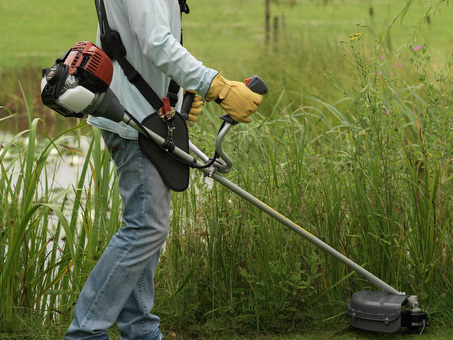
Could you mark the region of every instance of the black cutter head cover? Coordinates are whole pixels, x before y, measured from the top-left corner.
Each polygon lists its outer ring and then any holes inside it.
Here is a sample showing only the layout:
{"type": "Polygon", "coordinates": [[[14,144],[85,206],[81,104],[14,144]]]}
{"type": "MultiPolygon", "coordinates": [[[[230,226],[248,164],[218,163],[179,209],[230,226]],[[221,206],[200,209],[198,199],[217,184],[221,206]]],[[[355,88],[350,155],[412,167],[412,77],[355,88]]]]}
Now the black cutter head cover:
{"type": "Polygon", "coordinates": [[[63,57],[57,59],[52,67],[43,69],[42,73],[43,77],[41,84],[41,96],[44,104],[59,113],[65,117],[76,117],[80,118],[87,114],[92,114],[101,103],[111,83],[113,72],[113,66],[111,61],[107,55],[101,49],[91,42],[84,41],[76,43],[74,47],[67,51],[63,57]]]}

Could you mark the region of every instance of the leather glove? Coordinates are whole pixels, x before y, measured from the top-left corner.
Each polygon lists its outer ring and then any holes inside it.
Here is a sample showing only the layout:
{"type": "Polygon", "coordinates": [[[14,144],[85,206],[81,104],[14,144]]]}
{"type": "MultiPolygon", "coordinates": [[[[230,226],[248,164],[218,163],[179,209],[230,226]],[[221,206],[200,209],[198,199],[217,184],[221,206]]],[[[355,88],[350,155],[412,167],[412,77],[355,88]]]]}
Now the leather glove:
{"type": "Polygon", "coordinates": [[[187,92],[195,94],[188,116],[188,120],[192,122],[196,122],[198,120],[198,116],[202,113],[202,105],[204,105],[202,98],[196,91],[188,90],[187,92]]]}
{"type": "Polygon", "coordinates": [[[263,97],[260,95],[253,92],[243,83],[225,79],[219,72],[213,80],[206,96],[206,100],[210,101],[213,100],[217,102],[230,116],[234,120],[241,123],[247,123],[251,122],[249,115],[257,110],[258,106],[262,103],[263,97]]]}

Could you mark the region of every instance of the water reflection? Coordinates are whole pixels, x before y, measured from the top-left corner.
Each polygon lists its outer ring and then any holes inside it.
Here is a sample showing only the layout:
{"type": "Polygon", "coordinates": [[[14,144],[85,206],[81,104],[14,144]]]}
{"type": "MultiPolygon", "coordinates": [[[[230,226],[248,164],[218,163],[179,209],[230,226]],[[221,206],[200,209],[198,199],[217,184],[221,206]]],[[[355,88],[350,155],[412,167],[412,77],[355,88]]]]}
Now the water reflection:
{"type": "MultiPolygon", "coordinates": [[[[85,161],[85,155],[89,147],[92,136],[91,127],[87,125],[64,134],[53,147],[47,159],[45,174],[48,183],[52,183],[52,190],[64,189],[65,190],[77,184],[79,172],[85,161]]],[[[34,141],[35,153],[35,157],[38,157],[43,149],[56,137],[62,133],[78,126],[77,120],[73,119],[65,119],[62,117],[51,124],[43,120],[39,124],[37,129],[36,140],[34,141]]],[[[0,121],[0,155],[7,146],[20,132],[29,130],[29,125],[27,117],[16,115],[10,118],[0,121]]],[[[16,171],[21,168],[20,164],[23,160],[24,151],[28,146],[29,141],[27,133],[23,133],[14,146],[9,149],[3,160],[6,169],[13,164],[12,170],[16,171]]],[[[38,196],[45,195],[44,188],[38,188],[38,196]]],[[[17,181],[17,175],[13,174],[13,182],[17,181]]],[[[87,179],[91,178],[88,174],[87,179]]]]}

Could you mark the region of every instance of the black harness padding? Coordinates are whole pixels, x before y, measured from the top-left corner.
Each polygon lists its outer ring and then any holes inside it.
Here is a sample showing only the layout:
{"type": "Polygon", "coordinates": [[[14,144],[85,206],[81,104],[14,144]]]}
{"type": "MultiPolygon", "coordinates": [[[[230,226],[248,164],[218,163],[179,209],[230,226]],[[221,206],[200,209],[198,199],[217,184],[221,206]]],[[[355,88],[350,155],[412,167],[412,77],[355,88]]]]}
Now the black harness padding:
{"type": "MultiPolygon", "coordinates": [[[[189,153],[189,137],[186,122],[177,111],[174,117],[169,121],[165,121],[155,112],[145,118],[142,124],[168,141],[164,147],[167,151],[157,144],[151,139],[139,133],[139,144],[142,151],[145,155],[154,165],[164,181],[169,188],[175,191],[183,191],[187,189],[189,182],[189,173],[190,167],[186,164],[177,160],[169,155],[172,150],[176,146],[186,152],[189,153]],[[175,131],[169,139],[169,122],[172,126],[170,127],[175,131]]],[[[163,107],[163,101],[143,78],[141,75],[126,58],[126,50],[121,40],[120,34],[110,28],[104,4],[104,0],[95,0],[100,30],[101,47],[111,59],[117,61],[130,83],[134,85],[148,102],[156,111],[163,107]]],[[[178,93],[181,87],[172,79],[169,85],[167,96],[169,99],[171,107],[175,107],[178,100],[178,93]]],[[[181,13],[189,13],[189,8],[185,0],[179,0],[179,4],[181,9],[181,13]]]]}
{"type": "MultiPolygon", "coordinates": [[[[139,145],[142,151],[148,159],[150,159],[158,171],[165,184],[172,190],[177,192],[181,192],[186,190],[189,184],[189,173],[190,168],[188,164],[184,164],[172,157],[152,140],[141,135],[139,139],[139,145]]],[[[175,133],[172,138],[175,145],[187,153],[189,152],[189,145],[187,125],[181,115],[177,113],[172,122],[175,128],[175,133]]],[[[163,138],[167,138],[168,130],[167,124],[161,119],[157,113],[153,113],[146,118],[141,124],[159,135],[163,138]]]]}

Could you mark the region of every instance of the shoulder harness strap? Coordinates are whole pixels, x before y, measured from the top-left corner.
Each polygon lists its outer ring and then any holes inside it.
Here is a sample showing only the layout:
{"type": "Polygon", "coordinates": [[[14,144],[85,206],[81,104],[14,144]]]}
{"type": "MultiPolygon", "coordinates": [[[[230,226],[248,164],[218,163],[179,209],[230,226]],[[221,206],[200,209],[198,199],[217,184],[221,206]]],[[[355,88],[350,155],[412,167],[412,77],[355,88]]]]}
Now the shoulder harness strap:
{"type": "MultiPolygon", "coordinates": [[[[157,110],[163,107],[164,104],[162,100],[154,91],[149,84],[145,81],[141,75],[126,58],[126,50],[117,31],[111,30],[107,17],[104,2],[104,0],[95,0],[96,7],[100,30],[101,47],[111,59],[117,60],[130,83],[134,85],[148,102],[152,106],[157,110]]],[[[180,87],[172,78],[170,83],[167,96],[168,96],[171,106],[174,107],[178,100],[178,94],[180,87]]],[[[181,12],[189,13],[189,8],[185,0],[179,0],[181,12]]]]}

